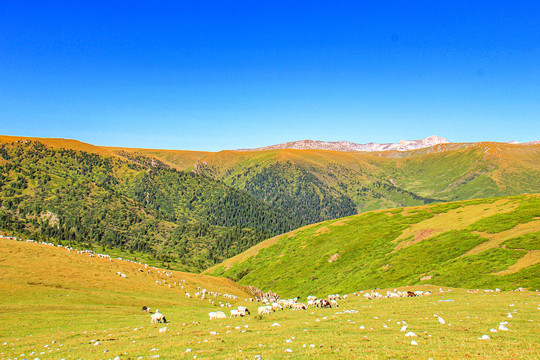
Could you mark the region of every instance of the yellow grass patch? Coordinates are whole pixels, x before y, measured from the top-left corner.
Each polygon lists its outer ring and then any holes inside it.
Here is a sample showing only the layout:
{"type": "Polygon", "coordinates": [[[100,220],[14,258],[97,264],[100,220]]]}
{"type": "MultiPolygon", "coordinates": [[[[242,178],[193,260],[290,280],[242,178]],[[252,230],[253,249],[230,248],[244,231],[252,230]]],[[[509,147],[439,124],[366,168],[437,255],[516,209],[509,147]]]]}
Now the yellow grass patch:
{"type": "Polygon", "coordinates": [[[350,218],[343,218],[328,225],[331,226],[343,226],[347,225],[348,221],[349,221],[353,218],[348,217],[350,218]]]}
{"type": "Polygon", "coordinates": [[[105,148],[113,154],[117,154],[122,151],[141,154],[153,158],[155,158],[172,167],[178,170],[191,170],[197,162],[210,154],[209,152],[197,151],[173,150],[160,150],[154,149],[132,148],[110,147],[105,148]]]}
{"type": "Polygon", "coordinates": [[[50,147],[54,148],[69,149],[79,151],[85,151],[85,152],[98,154],[104,156],[114,156],[106,147],[102,147],[93,145],[76,140],[59,138],[46,138],[30,137],[12,136],[8,136],[0,135],[0,142],[5,143],[9,143],[17,141],[23,141],[27,140],[40,142],[50,147]]]}
{"type": "Polygon", "coordinates": [[[398,244],[392,252],[395,252],[403,248],[410,246],[419,242],[427,238],[432,237],[434,233],[440,234],[440,230],[438,229],[425,229],[420,231],[414,235],[414,239],[411,241],[403,241],[398,244]]]}
{"type": "Polygon", "coordinates": [[[65,248],[61,248],[33,243],[20,242],[12,240],[0,239],[0,292],[9,293],[29,287],[60,289],[70,289],[80,291],[100,297],[110,293],[126,293],[132,291],[150,296],[163,292],[165,286],[172,295],[185,297],[184,292],[187,291],[193,294],[199,286],[210,291],[222,292],[244,297],[248,295],[245,288],[228,279],[161,269],[156,269],[136,263],[115,259],[105,259],[96,256],[92,257],[87,254],[80,254],[73,250],[69,252],[65,248]],[[184,290],[180,288],[179,284],[181,280],[185,280],[184,290]],[[127,278],[118,277],[117,272],[125,274],[127,278]],[[170,277],[165,275],[165,271],[172,273],[170,277]]]}
{"type": "Polygon", "coordinates": [[[510,266],[506,270],[496,273],[496,275],[505,275],[509,274],[514,273],[524,268],[535,265],[535,264],[540,263],[540,250],[533,250],[528,252],[514,264],[510,266]]]}
{"type": "Polygon", "coordinates": [[[499,213],[505,213],[514,210],[519,204],[515,202],[509,203],[507,199],[502,199],[493,203],[487,209],[485,204],[470,205],[455,209],[450,210],[444,213],[438,214],[431,218],[422,221],[416,224],[412,224],[409,228],[404,230],[400,236],[396,238],[393,242],[399,242],[395,249],[396,250],[406,247],[429,237],[433,237],[449,230],[458,230],[463,229],[483,218],[499,213]],[[416,240],[402,245],[401,242],[411,236],[416,240]],[[429,236],[424,235],[429,232],[429,236]]]}
{"type": "Polygon", "coordinates": [[[462,256],[465,256],[478,254],[489,249],[498,247],[501,243],[509,239],[536,231],[540,228],[540,220],[535,220],[523,224],[519,224],[513,228],[506,231],[501,232],[493,234],[490,234],[482,232],[474,232],[485,238],[489,239],[488,241],[481,244],[468,251],[468,252],[462,256]]]}

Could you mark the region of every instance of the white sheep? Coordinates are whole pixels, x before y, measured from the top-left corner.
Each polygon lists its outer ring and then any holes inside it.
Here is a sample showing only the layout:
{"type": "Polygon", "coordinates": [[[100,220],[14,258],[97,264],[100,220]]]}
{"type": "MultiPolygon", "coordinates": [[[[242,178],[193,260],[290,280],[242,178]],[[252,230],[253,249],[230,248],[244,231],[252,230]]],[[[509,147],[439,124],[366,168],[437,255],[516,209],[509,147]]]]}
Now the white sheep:
{"type": "Polygon", "coordinates": [[[261,306],[259,307],[258,308],[258,315],[267,315],[274,311],[272,307],[273,306],[261,306]]]}
{"type": "Polygon", "coordinates": [[[156,313],[152,314],[151,317],[151,323],[161,323],[161,322],[165,323],[167,322],[165,316],[162,314],[156,311],[156,313]]]}
{"type": "Polygon", "coordinates": [[[244,306],[238,306],[238,310],[244,313],[244,317],[246,313],[249,314],[250,314],[250,312],[248,308],[244,306]]]}
{"type": "Polygon", "coordinates": [[[230,315],[231,319],[233,317],[241,317],[245,316],[245,314],[244,312],[237,309],[232,309],[234,310],[230,310],[230,315]]]}
{"type": "Polygon", "coordinates": [[[211,312],[208,314],[210,319],[210,320],[217,319],[225,319],[227,318],[225,313],[221,311],[217,311],[215,312],[211,312]]]}

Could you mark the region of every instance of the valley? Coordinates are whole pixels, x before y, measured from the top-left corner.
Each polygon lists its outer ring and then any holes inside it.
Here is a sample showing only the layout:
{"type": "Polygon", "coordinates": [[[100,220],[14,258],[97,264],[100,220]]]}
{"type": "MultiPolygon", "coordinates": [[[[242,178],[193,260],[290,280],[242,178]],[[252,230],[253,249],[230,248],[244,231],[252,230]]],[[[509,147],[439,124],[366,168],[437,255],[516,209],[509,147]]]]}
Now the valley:
{"type": "Polygon", "coordinates": [[[181,358],[353,358],[500,358],[501,353],[510,358],[534,359],[540,356],[538,299],[540,272],[540,144],[441,144],[409,151],[349,152],[309,149],[203,152],[102,147],[64,139],[2,137],[0,144],[0,357],[8,359],[104,358],[108,359],[181,358]],[[330,294],[348,295],[331,308],[285,309],[257,316],[259,305],[251,287],[306,303],[309,295],[324,299],[330,294]],[[364,296],[374,290],[384,295],[397,291],[428,291],[430,296],[370,299],[364,296]],[[166,324],[150,324],[150,314],[140,311],[144,305],[167,316],[166,324]],[[246,305],[252,314],[232,319],[228,311],[246,305]],[[224,311],[225,319],[209,320],[209,312],[224,311]]]}

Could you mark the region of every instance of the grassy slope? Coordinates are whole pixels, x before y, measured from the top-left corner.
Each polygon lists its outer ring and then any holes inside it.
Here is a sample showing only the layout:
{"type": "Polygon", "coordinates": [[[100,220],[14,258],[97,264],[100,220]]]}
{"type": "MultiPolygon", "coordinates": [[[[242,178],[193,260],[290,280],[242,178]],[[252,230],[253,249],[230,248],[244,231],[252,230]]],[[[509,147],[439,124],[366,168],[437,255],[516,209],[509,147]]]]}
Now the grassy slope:
{"type": "Polygon", "coordinates": [[[328,221],[296,230],[265,242],[210,269],[205,273],[229,277],[243,284],[258,286],[291,296],[298,292],[313,292],[317,295],[339,292],[349,292],[358,287],[370,288],[420,284],[423,276],[432,276],[426,283],[450,286],[470,287],[495,286],[508,289],[519,286],[540,288],[540,258],[536,250],[540,250],[538,235],[540,211],[540,195],[522,195],[511,197],[495,198],[366,213],[337,220],[328,221]],[[528,260],[518,271],[503,272],[526,256],[528,260]],[[337,261],[329,262],[330,258],[338,253],[337,261]],[[482,251],[470,251],[478,248],[482,251]]]}
{"type": "Polygon", "coordinates": [[[254,304],[243,301],[248,294],[230,280],[176,272],[167,280],[173,286],[155,283],[166,279],[155,271],[151,274],[138,272],[139,265],[116,260],[111,261],[47,246],[0,239],[0,358],[78,359],[147,358],[158,355],[160,359],[214,358],[249,359],[258,355],[270,359],[280,358],[301,359],[309,358],[336,359],[407,358],[411,359],[500,358],[501,354],[508,358],[533,359],[540,357],[537,316],[537,294],[530,292],[510,292],[469,294],[459,288],[439,294],[438,287],[420,286],[412,288],[435,291],[430,297],[372,300],[352,296],[341,302],[339,309],[311,309],[307,311],[281,311],[258,320],[256,316],[208,321],[208,311],[223,310],[199,299],[187,298],[183,291],[195,292],[197,286],[239,296],[238,301],[219,296],[214,301],[231,302],[233,306],[246,305],[254,310],[254,304]],[[142,305],[158,308],[170,321],[166,324],[150,324],[149,315],[139,311],[142,305]],[[411,339],[400,332],[404,320],[410,331],[416,332],[419,346],[410,346],[411,339]],[[501,321],[508,321],[509,332],[490,333],[489,328],[496,328],[501,321]],[[188,284],[184,290],[173,284],[184,278],[188,284]],[[446,319],[446,325],[440,325],[435,314],[446,319]],[[117,277],[117,270],[127,274],[127,280],[117,277]],[[485,333],[491,337],[490,341],[477,340],[485,333]],[[357,313],[342,313],[353,309],[357,313]],[[293,353],[283,352],[289,347],[293,353]],[[166,332],[158,332],[165,326],[166,332]],[[96,347],[92,339],[100,343],[96,347]],[[271,326],[277,322],[282,326],[271,326]]]}

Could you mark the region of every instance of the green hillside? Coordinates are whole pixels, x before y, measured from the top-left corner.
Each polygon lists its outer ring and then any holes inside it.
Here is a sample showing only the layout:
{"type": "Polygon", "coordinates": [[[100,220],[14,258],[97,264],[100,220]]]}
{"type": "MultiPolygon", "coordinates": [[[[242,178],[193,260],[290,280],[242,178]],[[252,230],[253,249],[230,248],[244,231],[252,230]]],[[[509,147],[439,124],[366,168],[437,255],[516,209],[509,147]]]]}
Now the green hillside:
{"type": "Polygon", "coordinates": [[[540,287],[540,194],[476,200],[370,212],[337,220],[328,221],[304,227],[258,244],[253,248],[206,271],[209,274],[227,277],[245,285],[251,285],[291,296],[297,293],[312,293],[316,295],[353,292],[359,289],[392,287],[419,284],[429,284],[468,288],[495,287],[510,289],[520,286],[536,288],[540,287]]]}
{"type": "Polygon", "coordinates": [[[422,205],[440,201],[453,201],[536,192],[540,191],[540,144],[511,144],[486,142],[469,144],[441,144],[431,148],[400,152],[396,151],[369,153],[359,153],[317,150],[294,150],[288,149],[244,152],[234,151],[223,151],[216,153],[175,152],[166,150],[145,150],[142,151],[182,169],[193,170],[224,182],[238,189],[243,190],[286,211],[301,214],[305,224],[377,209],[422,205]],[[309,203],[309,211],[304,211],[309,203]]]}
{"type": "Polygon", "coordinates": [[[157,160],[132,153],[122,153],[118,158],[69,149],[49,147],[39,142],[27,140],[0,144],[0,230],[35,238],[97,249],[115,249],[132,258],[141,257],[172,268],[198,271],[248,248],[266,238],[299,227],[300,220],[222,182],[205,176],[173,169],[157,160]]]}

